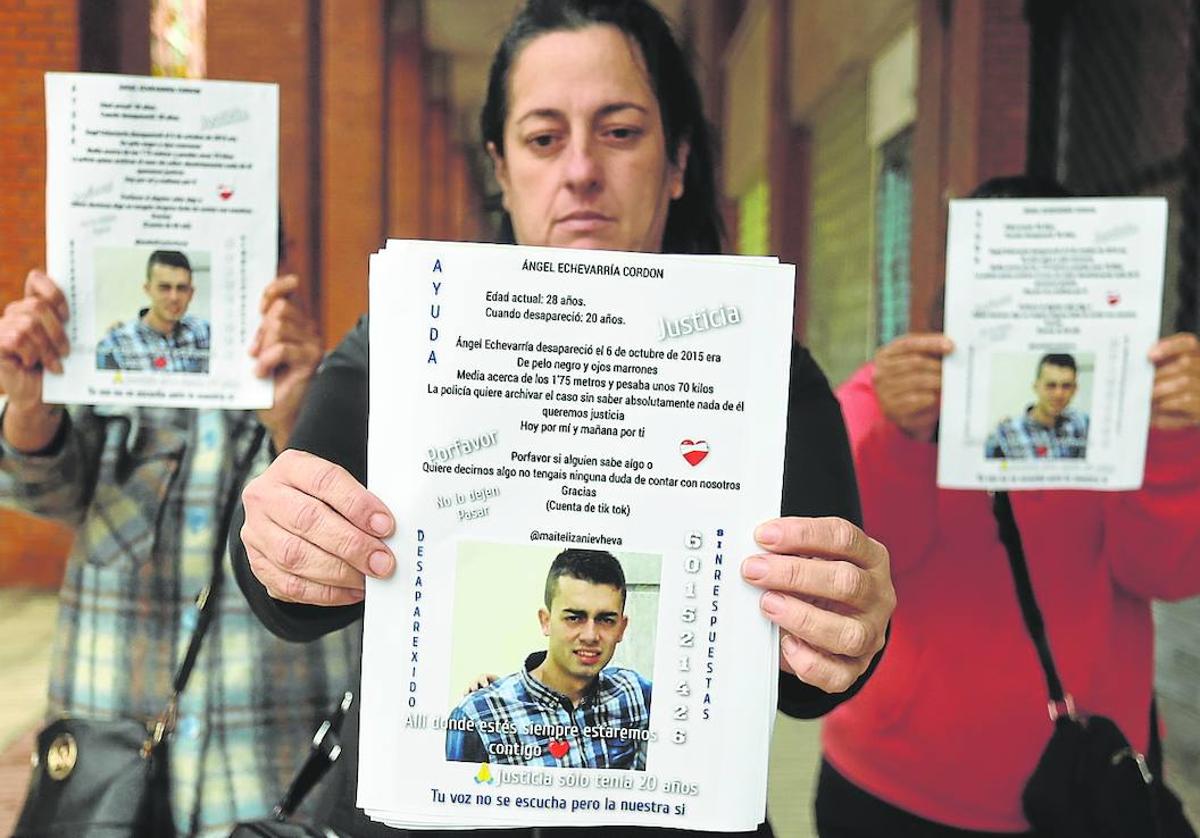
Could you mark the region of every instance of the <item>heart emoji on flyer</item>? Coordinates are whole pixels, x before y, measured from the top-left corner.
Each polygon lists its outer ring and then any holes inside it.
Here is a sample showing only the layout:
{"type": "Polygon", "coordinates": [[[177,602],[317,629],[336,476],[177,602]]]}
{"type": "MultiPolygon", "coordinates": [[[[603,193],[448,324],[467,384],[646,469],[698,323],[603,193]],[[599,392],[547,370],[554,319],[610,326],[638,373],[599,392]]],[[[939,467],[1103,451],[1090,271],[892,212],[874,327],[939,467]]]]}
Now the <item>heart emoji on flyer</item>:
{"type": "Polygon", "coordinates": [[[1121,298],[1120,294],[1113,292],[1109,292],[1106,297],[1107,303],[1111,306],[1115,306],[1120,302],[1121,298]]]}
{"type": "Polygon", "coordinates": [[[709,450],[708,443],[704,440],[699,440],[683,439],[680,445],[680,450],[683,457],[692,467],[696,466],[708,456],[709,450]]]}
{"type": "Polygon", "coordinates": [[[218,186],[218,195],[223,200],[228,200],[234,195],[234,189],[231,185],[222,184],[218,186]]]}
{"type": "Polygon", "coordinates": [[[562,759],[568,752],[570,748],[570,743],[565,740],[550,740],[548,748],[550,754],[557,759],[562,759]]]}

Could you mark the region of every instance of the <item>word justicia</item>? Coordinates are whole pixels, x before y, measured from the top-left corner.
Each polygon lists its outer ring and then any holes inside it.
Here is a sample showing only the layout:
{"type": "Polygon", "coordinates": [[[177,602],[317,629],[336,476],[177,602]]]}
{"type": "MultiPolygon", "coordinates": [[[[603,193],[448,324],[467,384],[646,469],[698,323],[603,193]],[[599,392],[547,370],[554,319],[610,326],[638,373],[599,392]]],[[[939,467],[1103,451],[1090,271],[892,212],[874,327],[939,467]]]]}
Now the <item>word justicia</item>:
{"type": "Polygon", "coordinates": [[[712,309],[701,309],[691,314],[676,318],[660,317],[658,325],[658,341],[675,338],[684,337],[697,333],[741,323],[740,310],[734,305],[721,305],[712,309]]]}

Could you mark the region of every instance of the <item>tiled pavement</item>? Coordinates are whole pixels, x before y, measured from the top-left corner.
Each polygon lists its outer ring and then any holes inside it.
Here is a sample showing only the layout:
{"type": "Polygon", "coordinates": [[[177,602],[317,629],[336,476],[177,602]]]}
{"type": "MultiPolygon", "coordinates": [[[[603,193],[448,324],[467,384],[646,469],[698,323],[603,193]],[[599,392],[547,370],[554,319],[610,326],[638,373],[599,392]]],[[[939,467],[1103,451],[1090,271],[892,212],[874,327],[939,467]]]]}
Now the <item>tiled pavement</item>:
{"type": "Polygon", "coordinates": [[[0,671],[4,686],[0,691],[0,837],[10,834],[28,782],[33,739],[43,714],[49,660],[56,613],[56,598],[54,594],[0,588],[0,671]]]}

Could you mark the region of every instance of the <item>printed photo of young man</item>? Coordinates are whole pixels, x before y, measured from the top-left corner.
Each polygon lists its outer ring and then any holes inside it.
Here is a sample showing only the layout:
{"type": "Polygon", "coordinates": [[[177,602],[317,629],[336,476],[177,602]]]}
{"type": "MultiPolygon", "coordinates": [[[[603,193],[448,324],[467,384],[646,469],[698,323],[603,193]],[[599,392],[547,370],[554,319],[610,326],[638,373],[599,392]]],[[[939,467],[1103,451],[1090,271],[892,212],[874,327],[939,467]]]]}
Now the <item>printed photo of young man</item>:
{"type": "Polygon", "coordinates": [[[139,310],[136,317],[111,327],[96,346],[97,368],[103,370],[149,371],[191,373],[208,373],[212,330],[208,321],[186,313],[195,293],[191,263],[183,252],[158,250],[149,255],[143,289],[149,304],[139,310]]]}
{"type": "Polygon", "coordinates": [[[607,551],[568,548],[556,556],[545,579],[544,605],[537,614],[548,648],[529,654],[520,670],[468,694],[449,715],[446,737],[446,759],[454,761],[518,765],[645,770],[652,684],[635,670],[608,665],[628,629],[626,576],[618,559],[607,551]]]}

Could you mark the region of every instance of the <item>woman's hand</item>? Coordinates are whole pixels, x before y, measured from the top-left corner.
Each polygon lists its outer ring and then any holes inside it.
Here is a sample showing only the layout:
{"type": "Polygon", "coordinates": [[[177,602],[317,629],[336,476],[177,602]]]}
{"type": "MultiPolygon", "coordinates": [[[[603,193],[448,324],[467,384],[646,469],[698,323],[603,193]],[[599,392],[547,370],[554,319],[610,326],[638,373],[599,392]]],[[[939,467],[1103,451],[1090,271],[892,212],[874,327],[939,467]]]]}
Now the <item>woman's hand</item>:
{"type": "Polygon", "coordinates": [[[1159,341],[1150,349],[1149,358],[1156,367],[1152,395],[1151,425],[1155,428],[1174,429],[1200,426],[1200,341],[1193,333],[1178,333],[1159,341]]]}
{"type": "Polygon", "coordinates": [[[762,613],[781,628],[781,668],[830,693],[842,692],[852,686],[884,644],[886,628],[896,603],[886,548],[844,519],[788,517],[765,522],[756,529],[755,539],[767,552],[747,558],[742,564],[742,576],[751,584],[768,591],[761,598],[762,613]]]}
{"type": "Polygon", "coordinates": [[[393,573],[396,561],[382,539],[394,531],[394,520],[384,505],[342,467],[310,454],[287,449],[263,473],[245,486],[242,495],[246,520],[239,534],[247,550],[250,568],[272,597],[283,601],[328,606],[353,604],[363,600],[365,574],[384,579],[393,573]]]}
{"type": "Polygon", "coordinates": [[[0,387],[8,397],[4,414],[3,435],[19,451],[32,452],[42,450],[54,439],[62,420],[62,408],[43,404],[42,397],[43,371],[62,372],[61,358],[69,353],[69,344],[64,326],[69,316],[68,304],[61,291],[51,278],[41,271],[33,270],[27,275],[24,297],[7,305],[0,319],[0,387]]]}
{"type": "Polygon", "coordinates": [[[940,406],[942,358],[953,350],[953,343],[941,333],[907,334],[895,339],[877,352],[874,359],[873,383],[881,409],[886,417],[911,438],[927,442],[932,440],[939,416],[940,406]]]}
{"type": "Polygon", "coordinates": [[[302,303],[299,277],[286,274],[273,280],[264,291],[260,305],[263,319],[249,352],[256,360],[256,374],[260,377],[272,376],[275,380],[273,407],[258,412],[260,420],[271,434],[276,450],[284,450],[308,386],[322,358],[321,340],[315,324],[302,303]]]}

